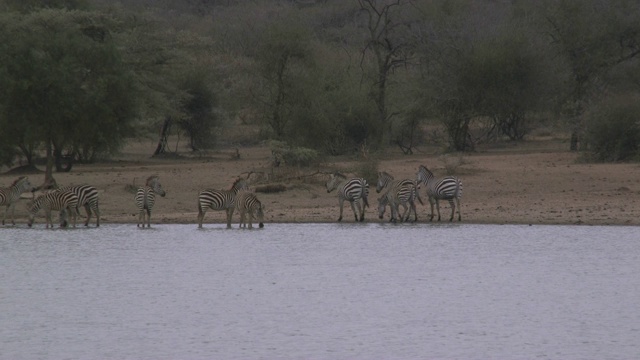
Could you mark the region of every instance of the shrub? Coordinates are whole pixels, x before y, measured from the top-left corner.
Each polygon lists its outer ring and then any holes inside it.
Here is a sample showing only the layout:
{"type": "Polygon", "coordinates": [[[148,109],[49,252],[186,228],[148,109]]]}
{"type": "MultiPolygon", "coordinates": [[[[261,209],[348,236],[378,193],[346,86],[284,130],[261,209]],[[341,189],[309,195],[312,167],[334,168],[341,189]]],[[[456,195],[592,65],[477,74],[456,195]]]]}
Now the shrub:
{"type": "Polygon", "coordinates": [[[592,160],[610,162],[628,160],[638,156],[640,147],[640,100],[638,96],[625,96],[610,99],[599,105],[587,118],[587,124],[585,134],[585,149],[592,160]]]}

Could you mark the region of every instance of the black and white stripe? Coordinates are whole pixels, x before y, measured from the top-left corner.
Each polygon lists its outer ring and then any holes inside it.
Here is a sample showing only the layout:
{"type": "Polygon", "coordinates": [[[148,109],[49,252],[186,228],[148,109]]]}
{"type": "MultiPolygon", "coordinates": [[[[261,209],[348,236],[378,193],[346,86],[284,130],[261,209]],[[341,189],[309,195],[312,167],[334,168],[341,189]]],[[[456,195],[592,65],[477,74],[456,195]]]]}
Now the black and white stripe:
{"type": "Polygon", "coordinates": [[[33,191],[34,189],[29,180],[27,176],[21,176],[14,181],[8,188],[0,188],[0,206],[5,205],[6,206],[2,222],[4,226],[7,214],[11,209],[12,224],[15,225],[15,205],[19,199],[22,193],[29,191],[33,191]]]}
{"type": "Polygon", "coordinates": [[[198,227],[201,228],[205,214],[208,209],[219,210],[226,210],[227,229],[231,227],[231,222],[235,206],[236,197],[239,191],[249,189],[245,179],[237,178],[229,190],[223,190],[209,189],[201,191],[198,196],[198,227]]]}
{"type": "Polygon", "coordinates": [[[96,216],[96,227],[100,227],[100,217],[99,204],[98,191],[95,187],[88,185],[78,185],[74,186],[70,186],[62,187],[56,191],[70,191],[76,194],[78,198],[78,207],[84,206],[86,212],[87,218],[84,225],[88,226],[93,212],[96,216]]]}
{"type": "Polygon", "coordinates": [[[462,182],[456,177],[452,176],[448,176],[441,179],[436,179],[431,171],[426,168],[425,166],[421,165],[418,170],[417,175],[417,182],[425,184],[431,208],[430,220],[433,220],[434,214],[434,202],[438,213],[438,221],[441,220],[439,205],[439,200],[447,200],[452,208],[450,219],[449,221],[453,220],[456,207],[458,212],[458,221],[461,221],[460,204],[460,199],[462,195],[462,182]]]}
{"type": "Polygon", "coordinates": [[[251,229],[252,227],[252,221],[254,217],[254,214],[259,223],[259,227],[262,228],[264,227],[264,207],[260,201],[253,192],[243,191],[238,194],[236,201],[236,206],[238,210],[240,218],[240,222],[239,227],[246,227],[245,215],[248,215],[248,228],[251,229]]]}
{"type": "Polygon", "coordinates": [[[76,225],[78,198],[76,194],[70,191],[54,191],[38,196],[29,206],[29,217],[28,226],[31,227],[34,222],[35,216],[42,207],[45,211],[46,222],[46,226],[48,229],[50,224],[53,229],[53,225],[51,217],[51,211],[56,210],[61,212],[61,225],[66,223],[66,213],[71,213],[73,220],[73,224],[74,228],[76,225]]]}
{"type": "Polygon", "coordinates": [[[390,221],[394,222],[398,220],[403,221],[407,221],[412,211],[414,214],[414,221],[417,221],[417,212],[415,202],[417,198],[422,204],[422,201],[419,197],[416,184],[411,181],[399,180],[394,180],[385,187],[382,195],[378,200],[378,215],[381,220],[384,215],[387,206],[391,207],[391,217],[390,221]],[[404,209],[402,216],[398,217],[400,204],[404,209]]]}
{"type": "Polygon", "coordinates": [[[159,181],[159,177],[154,175],[149,177],[146,182],[145,186],[139,188],[135,196],[135,202],[139,212],[137,227],[145,227],[145,219],[146,221],[147,227],[150,227],[150,220],[151,212],[155,203],[155,194],[159,194],[163,198],[167,193],[163,190],[161,183],[159,181]]]}
{"type": "Polygon", "coordinates": [[[356,221],[364,221],[364,209],[369,206],[368,199],[369,187],[366,180],[362,178],[357,178],[347,179],[345,175],[338,173],[332,173],[326,185],[327,193],[337,189],[340,209],[340,215],[337,221],[341,221],[343,216],[343,204],[345,200],[350,202],[356,221]]]}

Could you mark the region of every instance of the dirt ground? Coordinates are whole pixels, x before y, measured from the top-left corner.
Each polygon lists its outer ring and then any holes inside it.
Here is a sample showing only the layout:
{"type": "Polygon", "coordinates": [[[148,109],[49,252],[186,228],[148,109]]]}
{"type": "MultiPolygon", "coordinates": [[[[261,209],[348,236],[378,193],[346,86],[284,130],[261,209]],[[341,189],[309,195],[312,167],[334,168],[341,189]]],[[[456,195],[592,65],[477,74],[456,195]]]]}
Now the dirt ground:
{"type": "MultiPolygon", "coordinates": [[[[640,225],[640,164],[593,164],[580,162],[578,154],[566,151],[567,145],[557,141],[535,141],[515,145],[507,145],[463,155],[440,155],[426,151],[406,157],[391,147],[378,162],[378,170],[386,171],[396,178],[414,178],[419,165],[425,165],[439,177],[451,172],[463,181],[463,195],[461,201],[463,223],[527,224],[640,225]]],[[[172,223],[197,223],[197,197],[200,190],[206,188],[228,189],[237,176],[248,177],[253,188],[269,184],[285,185],[286,191],[274,193],[257,193],[265,207],[265,223],[284,222],[336,222],[339,210],[336,192],[327,193],[324,184],[330,172],[336,170],[355,176],[360,168],[357,157],[325,159],[321,167],[303,168],[271,167],[271,153],[267,147],[253,147],[223,150],[199,157],[149,158],[156,144],[150,142],[129,144],[113,161],[87,165],[76,164],[71,172],[53,174],[60,185],[91,184],[100,190],[101,223],[137,223],[137,211],[133,199],[133,189],[151,175],[158,175],[168,196],[157,200],[152,215],[151,224],[172,223]]],[[[366,221],[379,222],[376,212],[377,197],[375,184],[371,184],[369,200],[373,207],[366,209],[366,221]]],[[[26,206],[31,194],[23,194],[23,200],[16,207],[16,221],[20,226],[27,222],[26,206]]],[[[208,211],[205,217],[205,224],[224,224],[224,211],[208,211]]],[[[9,186],[20,174],[3,172],[0,176],[0,186],[9,186]]],[[[419,223],[428,221],[429,205],[418,206],[419,223]]],[[[40,185],[44,179],[43,173],[27,174],[34,185],[40,185]]],[[[345,202],[344,222],[354,222],[350,206],[345,202]]],[[[444,221],[448,220],[451,208],[446,201],[441,206],[444,221]]],[[[35,222],[45,223],[42,210],[35,222]]],[[[236,212],[233,221],[237,227],[238,217],[236,212]]]]}

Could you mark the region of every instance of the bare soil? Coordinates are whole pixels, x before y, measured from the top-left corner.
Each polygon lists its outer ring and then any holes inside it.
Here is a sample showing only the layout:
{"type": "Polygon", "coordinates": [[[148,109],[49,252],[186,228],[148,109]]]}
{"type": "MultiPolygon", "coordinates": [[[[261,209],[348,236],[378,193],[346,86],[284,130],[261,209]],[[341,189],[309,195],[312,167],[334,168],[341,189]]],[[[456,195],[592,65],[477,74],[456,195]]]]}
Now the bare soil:
{"type": "MultiPolygon", "coordinates": [[[[408,156],[391,147],[379,160],[378,169],[399,178],[414,178],[419,165],[425,165],[438,176],[453,174],[463,181],[463,195],[461,201],[463,223],[529,224],[640,225],[640,165],[631,163],[609,164],[581,163],[578,154],[566,150],[567,144],[557,140],[542,140],[516,144],[509,144],[464,155],[441,155],[428,151],[408,156]]],[[[319,166],[308,168],[272,167],[271,154],[267,147],[260,146],[223,150],[194,157],[172,156],[153,158],[149,156],[155,147],[153,142],[137,142],[129,145],[112,161],[86,165],[76,164],[71,172],[53,174],[59,185],[92,184],[100,190],[100,207],[103,223],[137,223],[137,211],[133,199],[133,189],[151,175],[158,175],[168,196],[157,200],[152,215],[152,224],[169,223],[197,223],[197,194],[204,188],[227,189],[238,176],[248,177],[254,190],[270,186],[279,192],[265,193],[259,192],[258,196],[265,205],[265,222],[336,222],[339,211],[337,195],[326,191],[324,185],[329,173],[337,170],[357,177],[363,157],[328,158],[319,166]]],[[[377,219],[375,206],[378,195],[375,191],[375,184],[371,184],[370,201],[372,207],[366,210],[366,222],[386,221],[377,219]]],[[[21,224],[27,221],[26,205],[32,194],[23,194],[24,201],[16,206],[16,221],[21,224]]],[[[204,223],[225,223],[224,212],[208,211],[204,223]]],[[[0,186],[8,186],[19,174],[5,172],[0,177],[0,186]]],[[[418,206],[419,222],[428,222],[429,205],[418,206]]],[[[42,184],[44,173],[31,171],[28,176],[34,185],[42,184]]],[[[450,212],[449,204],[445,201],[441,205],[442,221],[448,221],[450,212]]],[[[354,222],[354,216],[346,202],[343,221],[354,222]]],[[[44,214],[40,213],[36,222],[44,222],[44,214]]],[[[233,221],[237,227],[238,217],[235,213],[233,221]]]]}

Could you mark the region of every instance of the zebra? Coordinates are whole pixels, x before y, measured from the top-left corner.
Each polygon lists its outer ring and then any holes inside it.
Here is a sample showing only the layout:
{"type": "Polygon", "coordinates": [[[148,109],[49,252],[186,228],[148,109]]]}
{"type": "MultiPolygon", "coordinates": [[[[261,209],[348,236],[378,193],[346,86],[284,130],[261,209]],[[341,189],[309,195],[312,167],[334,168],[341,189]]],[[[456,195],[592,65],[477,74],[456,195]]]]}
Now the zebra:
{"type": "Polygon", "coordinates": [[[235,200],[239,191],[249,189],[246,180],[242,178],[238,178],[234,182],[229,190],[219,190],[209,189],[200,191],[198,198],[198,227],[201,228],[206,211],[210,208],[214,210],[225,210],[226,212],[227,228],[231,228],[231,222],[235,206],[235,200]]]}
{"type": "Polygon", "coordinates": [[[21,176],[14,181],[8,188],[0,188],[0,205],[6,205],[4,216],[2,221],[2,225],[5,225],[5,221],[7,216],[7,214],[11,209],[12,225],[15,225],[15,205],[22,193],[29,191],[33,192],[35,189],[31,184],[27,176],[21,176]]]}
{"type": "Polygon", "coordinates": [[[393,176],[388,173],[383,171],[384,172],[378,172],[378,178],[376,184],[376,192],[380,193],[381,191],[386,190],[385,195],[379,199],[379,205],[378,209],[380,219],[380,214],[383,215],[387,204],[395,204],[395,209],[392,206],[391,216],[391,220],[395,221],[394,209],[398,212],[398,205],[403,205],[405,211],[401,219],[402,221],[406,221],[410,215],[412,210],[414,211],[415,221],[417,221],[417,214],[415,206],[415,199],[417,198],[421,205],[423,202],[415,188],[417,186],[415,182],[409,179],[395,180],[393,176]],[[407,194],[405,194],[398,199],[402,201],[395,201],[391,202],[388,200],[392,200],[394,193],[398,193],[403,186],[408,188],[403,190],[407,194]],[[393,187],[397,189],[389,194],[389,188],[393,187]],[[413,188],[410,195],[406,192],[413,188]],[[381,204],[380,199],[385,204],[380,208],[381,204]],[[406,207],[408,203],[411,207],[406,207]]]}
{"type": "Polygon", "coordinates": [[[145,186],[138,188],[135,198],[136,204],[139,210],[139,214],[137,226],[144,228],[145,226],[145,217],[146,219],[147,227],[150,227],[150,215],[155,202],[155,193],[159,194],[161,197],[165,197],[166,193],[161,184],[157,175],[154,175],[147,178],[145,186]]]}
{"type": "Polygon", "coordinates": [[[338,223],[342,220],[343,214],[343,204],[345,200],[350,202],[356,221],[364,222],[364,208],[369,206],[368,200],[369,186],[367,182],[364,178],[357,178],[347,179],[346,176],[338,172],[331,174],[331,175],[326,185],[327,192],[329,193],[337,189],[340,208],[340,215],[338,219],[338,223]],[[357,216],[359,211],[360,217],[357,216]]]}
{"type": "Polygon", "coordinates": [[[45,208],[46,226],[48,229],[50,224],[53,229],[53,223],[51,217],[51,210],[59,210],[61,214],[61,227],[66,225],[66,212],[71,213],[73,220],[73,227],[76,227],[78,197],[73,191],[52,191],[39,196],[32,201],[29,206],[29,217],[28,226],[31,227],[34,222],[35,216],[41,208],[45,208]]]}
{"type": "Polygon", "coordinates": [[[237,195],[236,202],[236,207],[239,213],[240,218],[240,222],[239,227],[246,227],[245,215],[248,214],[248,228],[251,229],[252,227],[252,221],[255,213],[256,218],[259,222],[259,229],[264,227],[263,218],[264,220],[264,207],[253,192],[246,191],[242,191],[237,195]]]}
{"type": "Polygon", "coordinates": [[[402,216],[400,216],[400,221],[407,221],[412,211],[414,214],[414,221],[417,221],[417,212],[415,204],[416,197],[422,205],[423,203],[419,196],[416,184],[412,181],[398,180],[392,182],[385,187],[385,191],[382,196],[378,199],[378,215],[380,219],[383,219],[384,213],[388,204],[391,209],[391,217],[390,221],[395,222],[398,214],[399,214],[399,205],[402,205],[404,209],[402,216]]]}
{"type": "Polygon", "coordinates": [[[78,198],[78,206],[84,206],[87,216],[84,226],[88,226],[90,220],[92,215],[92,209],[96,216],[96,227],[100,227],[100,216],[98,196],[98,191],[95,187],[88,185],[79,185],[75,186],[70,186],[62,187],[56,191],[70,191],[76,194],[78,198]]]}
{"type": "Polygon", "coordinates": [[[422,183],[426,185],[429,201],[431,208],[430,221],[432,221],[434,216],[434,202],[438,213],[438,221],[441,220],[439,205],[439,200],[447,200],[452,208],[449,222],[453,220],[456,207],[458,212],[458,221],[461,221],[460,204],[460,198],[462,195],[462,182],[456,177],[452,176],[448,176],[438,180],[434,177],[433,173],[421,164],[416,175],[418,184],[422,183]]]}

